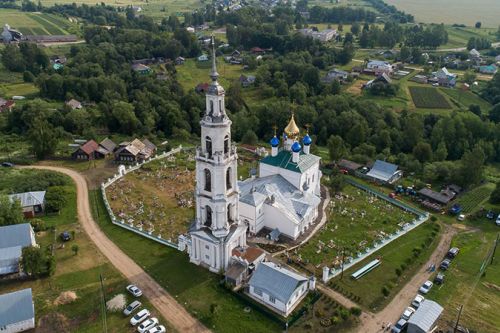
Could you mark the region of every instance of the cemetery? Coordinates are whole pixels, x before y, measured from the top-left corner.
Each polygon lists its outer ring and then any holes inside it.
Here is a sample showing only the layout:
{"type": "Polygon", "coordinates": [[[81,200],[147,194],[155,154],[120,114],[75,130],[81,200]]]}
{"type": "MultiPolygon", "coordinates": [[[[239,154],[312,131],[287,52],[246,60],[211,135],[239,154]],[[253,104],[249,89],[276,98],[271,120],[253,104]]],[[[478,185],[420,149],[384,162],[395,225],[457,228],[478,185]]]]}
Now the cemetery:
{"type": "Polygon", "coordinates": [[[328,221],[309,242],[289,253],[289,259],[303,268],[314,273],[320,278],[323,266],[334,268],[340,268],[343,260],[347,263],[371,251],[375,246],[380,244],[396,233],[404,229],[417,218],[415,214],[404,210],[383,199],[379,198],[349,184],[341,192],[334,195],[327,209],[328,221]]]}
{"type": "Polygon", "coordinates": [[[170,155],[164,158],[143,164],[140,168],[127,174],[110,185],[106,189],[106,195],[110,206],[116,218],[134,227],[152,234],[157,235],[164,239],[177,242],[178,236],[186,233],[194,217],[194,188],[195,170],[194,155],[186,150],[179,153],[170,155]]]}

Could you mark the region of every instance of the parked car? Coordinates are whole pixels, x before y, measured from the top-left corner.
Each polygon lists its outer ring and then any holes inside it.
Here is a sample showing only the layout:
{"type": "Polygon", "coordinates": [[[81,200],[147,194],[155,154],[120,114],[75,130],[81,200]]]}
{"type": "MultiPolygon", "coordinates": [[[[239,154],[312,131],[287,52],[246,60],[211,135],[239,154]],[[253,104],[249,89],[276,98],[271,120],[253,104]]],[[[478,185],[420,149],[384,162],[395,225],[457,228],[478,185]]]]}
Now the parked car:
{"type": "Polygon", "coordinates": [[[71,236],[69,232],[65,231],[60,234],[60,237],[63,242],[67,242],[67,241],[71,240],[71,236]]]}
{"type": "Polygon", "coordinates": [[[401,319],[395,324],[397,325],[392,326],[391,331],[391,333],[399,333],[403,331],[406,327],[408,323],[407,320],[401,319]]]}
{"type": "Polygon", "coordinates": [[[495,212],[494,212],[490,210],[486,215],[487,218],[493,220],[491,219],[495,219],[495,214],[496,216],[495,212]]]}
{"type": "Polygon", "coordinates": [[[455,247],[454,247],[450,249],[447,254],[447,257],[451,259],[455,258],[458,254],[459,252],[459,248],[455,247]]]}
{"type": "Polygon", "coordinates": [[[142,296],[142,292],[137,286],[133,285],[128,285],[126,288],[133,296],[138,297],[142,296]]]}
{"type": "Polygon", "coordinates": [[[401,316],[401,319],[408,321],[413,314],[414,314],[416,310],[414,308],[410,307],[408,307],[403,313],[401,316]]]}
{"type": "Polygon", "coordinates": [[[436,277],[434,279],[434,283],[438,284],[442,284],[444,283],[444,279],[445,275],[444,274],[440,272],[441,273],[438,273],[436,277]]]}
{"type": "Polygon", "coordinates": [[[497,226],[500,226],[500,213],[497,218],[495,223],[496,223],[497,226]]]}
{"type": "Polygon", "coordinates": [[[496,223],[497,226],[500,226],[500,221],[497,219],[495,223],[496,223]]]}
{"type": "Polygon", "coordinates": [[[14,167],[14,164],[10,162],[3,162],[1,165],[4,167],[14,167]]]}
{"type": "Polygon", "coordinates": [[[153,317],[154,318],[150,318],[142,322],[138,327],[138,332],[140,333],[144,333],[155,327],[158,323],[159,322],[157,318],[153,317]]]}
{"type": "Polygon", "coordinates": [[[124,315],[128,316],[132,313],[142,305],[140,301],[135,300],[126,307],[123,311],[124,315]]]}
{"type": "Polygon", "coordinates": [[[465,215],[464,214],[460,214],[457,219],[459,221],[464,221],[465,219],[465,215]]]}
{"type": "Polygon", "coordinates": [[[423,294],[427,294],[429,292],[433,285],[433,282],[428,280],[419,288],[419,292],[423,294]]]}
{"type": "Polygon", "coordinates": [[[166,331],[165,327],[162,325],[158,325],[160,326],[157,326],[153,328],[146,332],[149,333],[165,333],[166,331]]]}
{"type": "Polygon", "coordinates": [[[451,262],[450,259],[445,259],[441,262],[440,267],[441,270],[446,270],[448,269],[451,262]]]}
{"type": "Polygon", "coordinates": [[[419,307],[425,299],[424,296],[417,294],[413,301],[412,300],[411,306],[415,308],[416,309],[420,308],[419,307]]]}
{"type": "Polygon", "coordinates": [[[130,324],[134,326],[140,323],[146,319],[150,316],[150,312],[146,309],[142,309],[137,313],[130,319],[130,324]]]}

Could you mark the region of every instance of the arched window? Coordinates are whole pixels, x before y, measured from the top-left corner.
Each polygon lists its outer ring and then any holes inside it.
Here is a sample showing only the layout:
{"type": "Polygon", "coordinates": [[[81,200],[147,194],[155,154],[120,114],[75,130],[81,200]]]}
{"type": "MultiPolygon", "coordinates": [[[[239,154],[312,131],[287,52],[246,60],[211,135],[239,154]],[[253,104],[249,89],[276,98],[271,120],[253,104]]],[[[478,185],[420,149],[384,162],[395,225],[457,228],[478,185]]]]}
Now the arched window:
{"type": "Polygon", "coordinates": [[[219,100],[219,113],[221,113],[222,115],[223,111],[222,104],[222,100],[219,100]]]}
{"type": "Polygon", "coordinates": [[[229,152],[229,137],[227,134],[224,139],[224,154],[228,154],[229,152]]]}
{"type": "Polygon", "coordinates": [[[226,189],[228,190],[232,188],[232,180],[231,182],[232,175],[232,171],[230,167],[229,167],[226,172],[226,189]]]}
{"type": "Polygon", "coordinates": [[[212,156],[212,142],[211,138],[207,136],[206,139],[206,151],[208,154],[209,158],[213,157],[212,156]]]}
{"type": "Polygon", "coordinates": [[[205,191],[211,192],[211,174],[210,170],[206,169],[204,169],[205,183],[204,182],[205,186],[204,187],[205,191]]]}
{"type": "Polygon", "coordinates": [[[205,226],[211,227],[212,223],[212,210],[210,206],[205,206],[206,217],[205,222],[205,226]]]}
{"type": "Polygon", "coordinates": [[[214,103],[211,99],[210,104],[210,110],[209,115],[213,115],[214,111],[214,103]]]}

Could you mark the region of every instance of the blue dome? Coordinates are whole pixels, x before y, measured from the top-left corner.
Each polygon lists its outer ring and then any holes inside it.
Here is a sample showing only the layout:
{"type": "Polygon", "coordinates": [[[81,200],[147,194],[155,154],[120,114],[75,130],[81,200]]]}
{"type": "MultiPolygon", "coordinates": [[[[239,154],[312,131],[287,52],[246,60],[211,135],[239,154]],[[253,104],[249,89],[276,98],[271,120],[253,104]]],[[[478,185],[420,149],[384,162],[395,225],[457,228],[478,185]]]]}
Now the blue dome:
{"type": "Polygon", "coordinates": [[[305,145],[309,145],[313,142],[312,141],[311,137],[307,134],[303,139],[303,144],[305,145]]]}
{"type": "Polygon", "coordinates": [[[291,148],[293,152],[298,153],[296,152],[300,152],[302,147],[301,147],[300,143],[296,141],[296,142],[293,143],[291,148]]]}
{"type": "Polygon", "coordinates": [[[276,147],[279,146],[280,142],[280,141],[275,135],[270,141],[270,143],[272,147],[276,147]]]}

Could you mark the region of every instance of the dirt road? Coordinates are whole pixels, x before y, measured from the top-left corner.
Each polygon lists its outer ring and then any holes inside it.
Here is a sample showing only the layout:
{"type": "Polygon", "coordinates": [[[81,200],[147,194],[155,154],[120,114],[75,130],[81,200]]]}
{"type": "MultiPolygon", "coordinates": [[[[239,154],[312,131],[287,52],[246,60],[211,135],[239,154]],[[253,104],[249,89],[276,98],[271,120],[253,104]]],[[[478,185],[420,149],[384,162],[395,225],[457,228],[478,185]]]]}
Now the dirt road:
{"type": "Polygon", "coordinates": [[[431,274],[426,269],[432,264],[438,265],[449,249],[453,237],[458,231],[454,228],[447,225],[439,243],[437,247],[426,264],[421,267],[420,269],[407,284],[382,311],[376,314],[368,314],[362,317],[362,323],[358,328],[358,333],[370,333],[383,332],[382,326],[389,322],[393,324],[398,320],[405,308],[409,306],[411,302],[417,293],[419,287],[427,280],[431,274]]]}
{"type": "Polygon", "coordinates": [[[179,332],[211,332],[194,318],[171,296],[151,277],[138,265],[114,244],[101,230],[92,217],[88,197],[88,190],[87,183],[84,177],[77,172],[66,168],[47,166],[32,166],[31,168],[50,170],[66,174],[73,179],[77,187],[77,204],[78,218],[85,231],[98,248],[108,259],[130,282],[139,286],[142,290],[143,294],[166,320],[179,332]]]}

